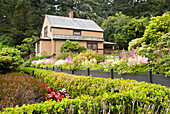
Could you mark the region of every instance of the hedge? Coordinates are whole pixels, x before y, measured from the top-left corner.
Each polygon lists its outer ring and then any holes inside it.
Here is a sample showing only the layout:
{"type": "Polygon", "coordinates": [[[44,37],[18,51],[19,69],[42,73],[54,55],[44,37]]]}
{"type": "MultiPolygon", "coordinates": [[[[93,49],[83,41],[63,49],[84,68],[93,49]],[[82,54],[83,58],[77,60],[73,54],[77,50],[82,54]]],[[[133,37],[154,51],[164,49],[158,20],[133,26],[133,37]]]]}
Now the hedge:
{"type": "Polygon", "coordinates": [[[96,113],[94,114],[101,113],[144,113],[170,113],[170,90],[163,86],[154,84],[150,84],[142,82],[138,82],[133,80],[113,79],[115,80],[90,77],[76,76],[71,76],[65,73],[57,73],[42,69],[28,68],[22,68],[22,66],[19,70],[32,75],[32,70],[34,70],[34,77],[40,77],[45,82],[53,86],[56,90],[60,89],[65,88],[70,95],[72,99],[63,99],[62,102],[49,101],[43,102],[39,104],[36,104],[13,108],[8,108],[2,113],[25,113],[23,112],[30,113],[96,113]],[[113,90],[118,88],[119,85],[121,88],[119,93],[114,93],[113,90]]]}

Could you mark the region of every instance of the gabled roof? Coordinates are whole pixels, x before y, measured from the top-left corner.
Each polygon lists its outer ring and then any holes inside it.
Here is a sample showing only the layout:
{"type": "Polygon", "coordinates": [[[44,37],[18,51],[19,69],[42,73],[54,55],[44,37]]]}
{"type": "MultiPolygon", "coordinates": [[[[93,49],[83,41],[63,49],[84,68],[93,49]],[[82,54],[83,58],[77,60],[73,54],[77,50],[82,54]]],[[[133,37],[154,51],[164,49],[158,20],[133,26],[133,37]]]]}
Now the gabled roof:
{"type": "Polygon", "coordinates": [[[49,20],[50,23],[52,27],[62,28],[73,29],[83,30],[96,31],[103,32],[103,31],[94,21],[85,19],[72,18],[68,17],[57,16],[51,15],[46,15],[48,20],[49,20]]]}

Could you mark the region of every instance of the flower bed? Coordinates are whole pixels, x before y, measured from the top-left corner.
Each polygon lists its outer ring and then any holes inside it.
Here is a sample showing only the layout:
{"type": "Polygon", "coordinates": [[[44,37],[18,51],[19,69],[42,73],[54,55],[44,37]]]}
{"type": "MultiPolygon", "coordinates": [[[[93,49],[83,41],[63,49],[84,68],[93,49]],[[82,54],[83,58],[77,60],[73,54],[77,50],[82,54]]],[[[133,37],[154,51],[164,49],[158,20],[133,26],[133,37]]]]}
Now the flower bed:
{"type": "Polygon", "coordinates": [[[20,108],[19,107],[6,109],[4,113],[25,113],[23,112],[32,113],[83,113],[81,112],[90,113],[117,113],[115,112],[124,113],[143,113],[141,112],[148,113],[169,113],[170,111],[169,106],[170,108],[170,89],[166,89],[164,86],[139,82],[132,80],[115,79],[115,80],[80,76],[76,77],[68,75],[65,73],[57,73],[41,69],[29,68],[20,68],[20,70],[29,74],[32,74],[32,70],[34,70],[34,77],[41,77],[43,81],[49,84],[53,87],[58,90],[64,88],[65,88],[70,95],[72,99],[64,99],[60,102],[52,101],[47,101],[43,103],[30,105],[26,106],[25,105],[20,108]],[[120,85],[120,93],[114,93],[114,90],[119,88],[120,85]]]}
{"type": "Polygon", "coordinates": [[[170,65],[169,67],[170,61],[170,54],[168,53],[161,57],[163,58],[158,58],[154,60],[151,60],[147,57],[135,53],[133,50],[127,54],[124,49],[120,55],[121,56],[111,56],[113,55],[105,56],[100,56],[94,52],[89,50],[86,51],[88,52],[83,52],[73,58],[72,58],[70,54],[65,60],[56,60],[52,58],[50,59],[45,59],[33,61],[32,62],[31,66],[41,67],[46,68],[46,67],[50,68],[54,67],[55,68],[60,68],[72,70],[85,70],[88,68],[90,68],[90,70],[99,70],[103,71],[110,72],[110,69],[113,69],[114,72],[119,72],[120,76],[122,74],[131,73],[129,74],[142,73],[147,73],[148,68],[153,70],[151,71],[155,74],[163,74],[167,76],[169,76],[170,74],[170,65]]]}

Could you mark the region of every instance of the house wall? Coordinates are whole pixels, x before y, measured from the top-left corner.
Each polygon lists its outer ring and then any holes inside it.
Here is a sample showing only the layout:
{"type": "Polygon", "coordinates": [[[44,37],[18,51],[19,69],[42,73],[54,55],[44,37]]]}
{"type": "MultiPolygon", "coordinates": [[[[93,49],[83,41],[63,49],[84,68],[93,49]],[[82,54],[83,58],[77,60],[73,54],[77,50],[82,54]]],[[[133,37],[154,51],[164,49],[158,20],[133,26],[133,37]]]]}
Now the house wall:
{"type": "Polygon", "coordinates": [[[48,32],[47,35],[49,38],[53,38],[51,25],[46,16],[45,16],[42,28],[40,36],[40,38],[44,38],[44,29],[47,25],[48,28],[48,32]],[[51,28],[51,32],[50,30],[51,28]]]}
{"type": "Polygon", "coordinates": [[[103,54],[103,49],[104,49],[103,44],[103,42],[98,42],[98,49],[102,49],[102,50],[98,50],[99,55],[100,54],[103,54]]]}
{"type": "Polygon", "coordinates": [[[40,53],[37,53],[37,45],[38,41],[36,44],[35,42],[35,50],[36,56],[49,55],[51,55],[51,41],[47,41],[41,40],[43,41],[39,41],[40,43],[40,53]]]}
{"type": "MultiPolygon", "coordinates": [[[[75,36],[73,34],[73,30],[69,29],[53,28],[52,29],[52,34],[61,35],[70,35],[75,36]]],[[[83,31],[82,29],[81,34],[81,36],[88,37],[102,38],[103,38],[103,32],[99,32],[89,31],[83,31]]]]}
{"type": "Polygon", "coordinates": [[[103,32],[99,32],[87,31],[81,31],[82,36],[86,37],[90,37],[103,38],[103,32]]]}

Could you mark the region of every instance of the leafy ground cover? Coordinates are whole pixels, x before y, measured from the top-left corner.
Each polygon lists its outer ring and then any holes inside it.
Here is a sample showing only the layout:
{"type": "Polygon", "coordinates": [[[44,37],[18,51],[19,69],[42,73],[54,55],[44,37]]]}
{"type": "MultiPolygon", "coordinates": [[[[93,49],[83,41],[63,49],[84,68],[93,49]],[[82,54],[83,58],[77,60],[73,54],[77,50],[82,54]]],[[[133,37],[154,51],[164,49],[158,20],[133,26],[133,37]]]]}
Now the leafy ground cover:
{"type": "Polygon", "coordinates": [[[42,69],[28,68],[23,68],[23,67],[19,70],[32,75],[32,70],[34,70],[34,77],[40,77],[44,82],[58,90],[65,88],[70,95],[72,99],[68,99],[62,98],[64,99],[60,102],[53,101],[49,101],[43,102],[39,104],[28,105],[24,105],[21,107],[12,108],[8,108],[2,113],[59,113],[96,113],[94,114],[101,113],[170,113],[170,89],[168,89],[163,86],[154,84],[150,84],[142,82],[138,82],[134,80],[130,80],[116,79],[115,80],[80,76],[76,77],[75,76],[71,76],[65,73],[57,73],[50,71],[42,69]],[[114,93],[115,88],[117,90],[120,85],[120,93],[114,93]]]}

